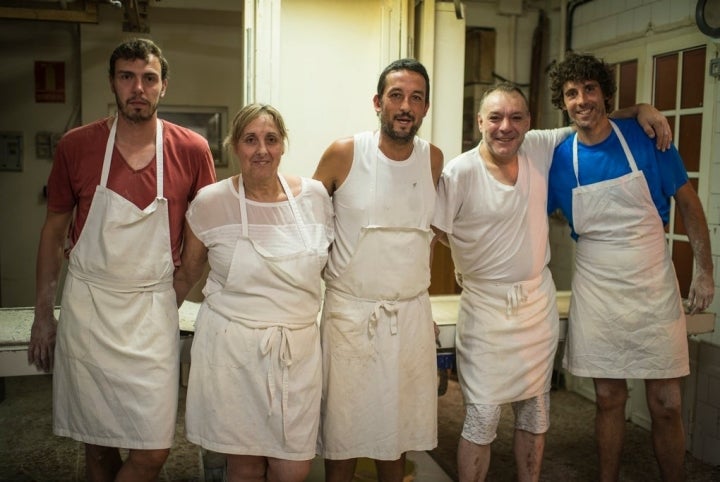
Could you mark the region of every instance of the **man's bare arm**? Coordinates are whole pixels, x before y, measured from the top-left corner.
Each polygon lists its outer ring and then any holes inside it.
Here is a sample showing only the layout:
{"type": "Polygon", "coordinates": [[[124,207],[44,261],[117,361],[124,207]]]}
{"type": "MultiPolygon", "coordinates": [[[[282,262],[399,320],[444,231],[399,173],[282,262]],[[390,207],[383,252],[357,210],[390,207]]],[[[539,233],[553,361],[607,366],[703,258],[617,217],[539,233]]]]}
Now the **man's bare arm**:
{"type": "Polygon", "coordinates": [[[184,232],[182,257],[180,266],[174,274],[173,287],[176,293],[176,297],[177,307],[181,306],[187,295],[203,274],[208,258],[208,251],[204,244],[198,238],[186,222],[184,232]]]}
{"type": "Polygon", "coordinates": [[[57,324],[54,314],[54,305],[60,273],[64,259],[64,246],[73,211],[61,213],[48,211],[41,233],[36,262],[36,294],[34,320],[32,325],[30,343],[28,349],[28,363],[36,365],[38,369],[48,372],[52,370],[54,362],[54,352],[57,324]]]}
{"type": "Polygon", "coordinates": [[[321,181],[327,190],[329,195],[332,196],[337,188],[342,184],[349,174],[352,165],[354,154],[354,138],[347,138],[333,142],[324,152],[313,175],[314,179],[321,181]]]}
{"type": "Polygon", "coordinates": [[[431,167],[434,185],[437,187],[441,176],[444,165],[444,156],[441,150],[437,147],[431,144],[430,147],[430,155],[431,167]]]}
{"type": "Polygon", "coordinates": [[[688,296],[689,307],[690,313],[695,313],[705,310],[713,300],[714,294],[713,265],[711,253],[711,246],[707,222],[702,205],[697,194],[689,181],[675,193],[675,198],[679,212],[688,235],[695,262],[695,268],[688,296]]]}

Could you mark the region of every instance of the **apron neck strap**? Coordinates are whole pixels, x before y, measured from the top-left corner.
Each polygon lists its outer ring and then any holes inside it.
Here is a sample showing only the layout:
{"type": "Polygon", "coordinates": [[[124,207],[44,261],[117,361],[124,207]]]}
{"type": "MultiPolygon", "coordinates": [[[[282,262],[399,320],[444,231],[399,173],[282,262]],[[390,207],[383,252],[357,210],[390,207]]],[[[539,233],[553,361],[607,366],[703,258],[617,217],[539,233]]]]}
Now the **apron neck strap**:
{"type": "MultiPolygon", "coordinates": [[[[285,194],[286,194],[295,222],[306,249],[309,249],[311,244],[307,232],[305,228],[305,224],[295,198],[285,178],[278,172],[277,176],[285,194]]],[[[243,237],[249,237],[249,225],[247,213],[247,206],[245,192],[241,173],[238,178],[238,189],[241,217],[242,233],[243,237]]]]}
{"type": "Polygon", "coordinates": [[[163,125],[159,118],[156,122],[156,176],[157,198],[164,198],[163,184],[164,178],[164,165],[163,142],[163,125]]]}
{"type": "MultiPolygon", "coordinates": [[[[612,120],[608,119],[613,130],[616,135],[617,136],[629,165],[632,172],[638,171],[637,164],[624,136],[616,124],[612,120]]],[[[573,167],[577,185],[580,186],[579,177],[578,144],[578,137],[577,132],[573,136],[573,167]]]]}
{"type": "MultiPolygon", "coordinates": [[[[161,120],[156,118],[155,160],[156,158],[156,198],[163,198],[164,193],[163,188],[164,172],[163,168],[164,164],[163,147],[163,126],[161,120]]],[[[117,114],[114,118],[106,145],[100,183],[103,187],[107,186],[112,157],[115,142],[118,118],[117,114]]]]}

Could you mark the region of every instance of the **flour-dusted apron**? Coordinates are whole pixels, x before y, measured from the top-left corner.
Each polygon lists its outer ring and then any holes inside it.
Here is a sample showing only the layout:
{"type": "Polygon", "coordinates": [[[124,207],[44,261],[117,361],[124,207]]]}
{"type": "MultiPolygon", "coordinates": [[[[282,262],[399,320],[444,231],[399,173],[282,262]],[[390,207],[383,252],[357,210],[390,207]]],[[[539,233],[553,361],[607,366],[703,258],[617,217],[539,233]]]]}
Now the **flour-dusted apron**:
{"type": "Polygon", "coordinates": [[[516,283],[501,283],[477,280],[467,276],[463,276],[463,290],[457,324],[456,345],[458,371],[465,403],[495,405],[528,399],[550,391],[552,370],[558,341],[559,323],[554,284],[549,269],[545,268],[537,278],[516,283]]]}
{"type": "MultiPolygon", "coordinates": [[[[319,451],[325,458],[336,459],[367,457],[384,460],[394,460],[407,450],[429,450],[436,446],[437,369],[432,314],[428,295],[430,242],[432,237],[427,218],[421,219],[417,227],[396,227],[375,225],[376,214],[374,208],[368,210],[368,225],[362,229],[353,255],[345,270],[336,279],[328,280],[321,325],[323,349],[323,415],[319,451]]],[[[376,184],[369,186],[370,200],[375,198],[376,184]]]]}
{"type": "Polygon", "coordinates": [[[632,172],[618,178],[580,187],[578,172],[577,134],[573,142],[573,164],[578,186],[573,189],[573,220],[575,230],[579,237],[577,245],[576,270],[573,280],[568,333],[564,365],[574,375],[601,378],[630,378],[647,379],[680,377],[689,373],[685,315],[683,311],[676,277],[665,239],[662,221],[652,200],[646,179],[639,169],[620,130],[611,122],[625,153],[632,172]]]}
{"type": "Polygon", "coordinates": [[[143,210],[107,187],[117,123],[116,117],[107,142],[100,183],[96,189],[84,228],[70,255],[68,272],[64,289],[57,339],[53,385],[54,399],[54,433],[92,444],[139,449],[163,449],[172,445],[175,428],[179,373],[179,322],[172,281],[174,266],[171,253],[167,201],[163,196],[163,171],[162,124],[158,119],[156,138],[156,199],[143,210]]]}
{"type": "Polygon", "coordinates": [[[212,294],[206,299],[198,314],[187,397],[186,429],[189,440],[211,450],[224,453],[265,456],[291,460],[307,460],[314,457],[318,427],[322,378],[320,348],[317,318],[321,300],[321,271],[327,257],[327,247],[313,247],[297,202],[283,177],[278,175],[287,196],[303,246],[297,253],[274,257],[250,238],[245,195],[242,178],[238,180],[242,233],[236,244],[226,284],[222,290],[212,294]]]}

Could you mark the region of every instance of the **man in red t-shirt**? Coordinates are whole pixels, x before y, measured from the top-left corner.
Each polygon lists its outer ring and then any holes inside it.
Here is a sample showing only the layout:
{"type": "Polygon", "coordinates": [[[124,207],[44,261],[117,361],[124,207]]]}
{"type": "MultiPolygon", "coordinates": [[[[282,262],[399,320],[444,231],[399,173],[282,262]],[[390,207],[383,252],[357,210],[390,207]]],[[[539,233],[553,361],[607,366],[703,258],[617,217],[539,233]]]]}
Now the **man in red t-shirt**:
{"type": "Polygon", "coordinates": [[[59,142],[48,184],[48,206],[37,255],[35,315],[28,354],[28,362],[47,372],[53,370],[53,433],[84,442],[88,480],[155,480],[167,457],[174,437],[179,375],[178,351],[179,324],[172,277],[180,258],[185,210],[199,189],[215,181],[214,163],[206,140],[192,131],[158,119],[157,106],[167,87],[168,64],[158,46],[146,39],[133,39],[119,45],[110,56],[109,81],[117,102],[118,114],[69,131],[59,142]],[[68,257],[68,271],[62,296],[60,322],[54,318],[53,310],[59,276],[64,257],[68,257]],[[126,461],[121,460],[119,447],[130,449],[126,461]]]}

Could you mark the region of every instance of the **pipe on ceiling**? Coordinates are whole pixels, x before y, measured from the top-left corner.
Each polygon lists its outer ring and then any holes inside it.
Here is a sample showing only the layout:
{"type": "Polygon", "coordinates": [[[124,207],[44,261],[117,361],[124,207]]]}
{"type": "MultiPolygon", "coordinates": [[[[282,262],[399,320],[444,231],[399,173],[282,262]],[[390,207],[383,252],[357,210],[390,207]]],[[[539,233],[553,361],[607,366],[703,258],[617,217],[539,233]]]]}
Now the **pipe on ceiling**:
{"type": "Polygon", "coordinates": [[[593,0],[572,0],[568,3],[567,10],[566,24],[565,35],[565,51],[572,51],[572,39],[573,27],[572,29],[574,14],[576,9],[581,6],[592,1],[593,0]]]}

